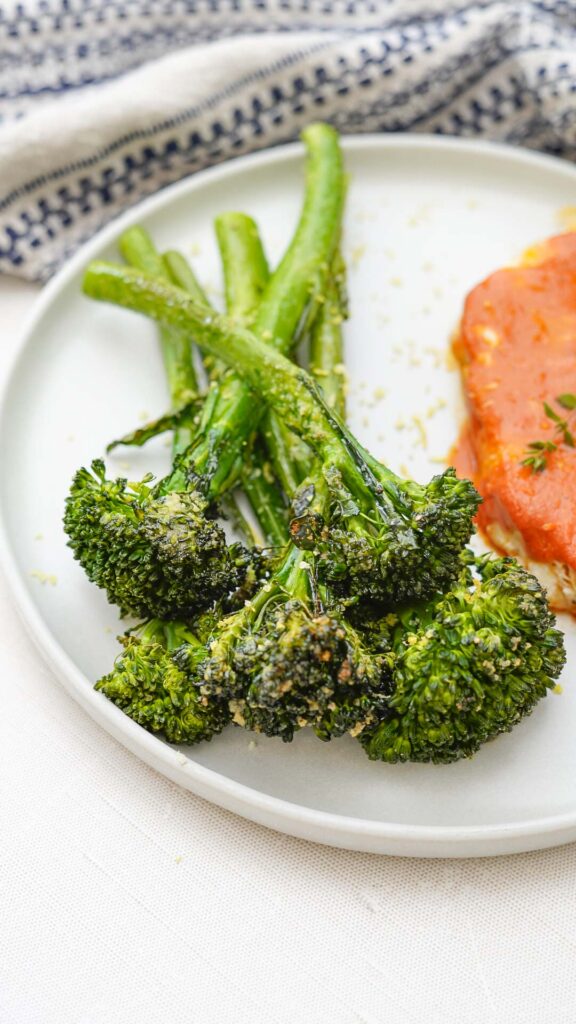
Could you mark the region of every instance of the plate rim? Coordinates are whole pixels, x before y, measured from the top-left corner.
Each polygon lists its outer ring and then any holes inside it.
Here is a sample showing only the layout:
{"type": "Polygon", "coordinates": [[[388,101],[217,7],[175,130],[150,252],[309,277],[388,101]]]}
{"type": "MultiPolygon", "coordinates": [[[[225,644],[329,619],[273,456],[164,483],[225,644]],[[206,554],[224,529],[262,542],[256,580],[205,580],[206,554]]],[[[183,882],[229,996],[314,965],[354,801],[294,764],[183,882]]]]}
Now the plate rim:
{"type": "MultiPolygon", "coordinates": [[[[517,853],[560,845],[576,839],[576,809],[560,814],[495,825],[414,825],[352,817],[308,807],[262,792],[200,764],[136,724],[92,686],[90,681],[56,640],[27,589],[10,542],[10,532],[4,515],[3,480],[0,476],[0,565],[22,623],[58,680],[90,717],[136,756],[168,778],[205,799],[253,821],[291,835],[332,846],[366,852],[418,857],[459,857],[517,853]]],[[[201,190],[205,183],[229,178],[248,167],[261,168],[305,153],[301,143],[295,142],[244,155],[195,173],[143,199],[104,226],[69,259],[37,296],[21,327],[0,393],[0,430],[4,424],[13,382],[35,331],[64,288],[102,247],[113,242],[123,230],[141,219],[161,210],[182,196],[201,190]]],[[[557,157],[486,140],[473,140],[441,135],[390,133],[343,136],[343,151],[405,148],[476,153],[531,167],[552,169],[576,182],[576,167],[557,157]]]]}

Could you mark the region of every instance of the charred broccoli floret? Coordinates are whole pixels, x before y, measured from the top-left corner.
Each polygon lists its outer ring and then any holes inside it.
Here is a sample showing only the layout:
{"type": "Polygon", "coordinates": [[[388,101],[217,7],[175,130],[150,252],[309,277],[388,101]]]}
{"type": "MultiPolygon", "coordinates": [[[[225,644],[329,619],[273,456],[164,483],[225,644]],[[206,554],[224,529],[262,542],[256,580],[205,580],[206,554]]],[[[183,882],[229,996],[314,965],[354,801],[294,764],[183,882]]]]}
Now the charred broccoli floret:
{"type": "Polygon", "coordinates": [[[448,763],[473,754],[484,743],[513,728],[553,686],[564,665],[565,657],[562,634],[554,626],[554,618],[547,607],[546,596],[537,579],[511,559],[484,557],[476,562],[477,575],[465,568],[455,588],[431,603],[402,613],[392,642],[397,658],[388,709],[378,727],[364,731],[361,740],[371,760],[448,763]]]}
{"type": "Polygon", "coordinates": [[[110,602],[119,606],[122,614],[132,614],[139,617],[186,618],[202,607],[235,590],[243,581],[250,566],[251,556],[240,544],[227,545],[223,530],[213,517],[210,505],[197,490],[163,492],[163,487],[149,476],[134,484],[124,479],[108,480],[102,460],[94,460],[91,470],[81,469],[75,476],[66,504],[64,523],[70,546],[91,581],[106,590],[110,602]]]}
{"type": "Polygon", "coordinates": [[[288,602],[285,606],[268,616],[266,625],[237,647],[234,661],[237,678],[243,683],[244,696],[230,705],[235,715],[245,719],[246,727],[290,740],[296,728],[311,726],[321,739],[328,740],[348,732],[355,736],[375,719],[385,695],[384,659],[369,656],[360,638],[343,619],[325,612],[311,616],[296,603],[288,602]]]}
{"type": "MultiPolygon", "coordinates": [[[[207,645],[209,654],[204,666],[200,692],[207,698],[228,701],[236,724],[289,741],[297,730],[306,726],[313,728],[319,737],[327,740],[347,732],[357,735],[368,723],[373,723],[387,692],[391,658],[385,653],[374,654],[367,649],[359,633],[345,619],[343,612],[333,603],[325,610],[314,580],[313,567],[291,546],[281,565],[245,608],[224,618],[213,631],[207,645]]],[[[176,655],[179,665],[186,669],[188,653],[184,646],[176,655]]]]}
{"type": "Polygon", "coordinates": [[[204,649],[190,629],[182,623],[164,623],[154,619],[136,632],[119,638],[124,649],[117,659],[113,670],[96,684],[96,689],[102,692],[136,722],[151,732],[163,732],[169,742],[192,744],[210,738],[221,731],[230,718],[227,706],[220,702],[203,698],[196,687],[190,685],[189,675],[195,657],[198,669],[206,655],[204,649]],[[188,669],[186,674],[179,668],[172,654],[186,644],[188,669]]]}
{"type": "Polygon", "coordinates": [[[322,468],[322,478],[317,475],[306,483],[293,504],[298,513],[292,518],[291,533],[293,540],[304,548],[314,547],[320,555],[320,573],[324,578],[341,587],[349,594],[394,605],[407,601],[426,597],[449,586],[458,574],[460,553],[470,538],[480,498],[469,481],[457,478],[453,469],[448,469],[425,485],[399,478],[384,466],[358,450],[355,454],[362,478],[362,487],[355,486],[354,479],[328,461],[322,468]],[[315,511],[315,494],[327,488],[329,493],[328,514],[321,517],[315,511]]]}

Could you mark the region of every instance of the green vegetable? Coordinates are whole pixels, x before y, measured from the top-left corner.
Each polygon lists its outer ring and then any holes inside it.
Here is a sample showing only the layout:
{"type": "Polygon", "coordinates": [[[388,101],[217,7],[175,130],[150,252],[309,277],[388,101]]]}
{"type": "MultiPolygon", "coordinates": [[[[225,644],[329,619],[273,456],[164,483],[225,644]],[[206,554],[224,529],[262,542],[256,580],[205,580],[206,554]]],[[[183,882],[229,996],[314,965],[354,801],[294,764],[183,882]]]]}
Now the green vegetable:
{"type": "Polygon", "coordinates": [[[188,617],[215,600],[231,594],[243,584],[254,563],[253,556],[239,544],[227,545],[223,529],[212,517],[213,509],[197,490],[163,493],[161,486],[149,475],[131,484],[124,478],[108,480],[103,460],[94,460],[90,469],[82,468],[76,473],[66,502],[64,525],[73,552],[91,581],[106,591],[110,603],[117,604],[122,615],[132,614],[138,617],[188,617]]]}
{"type": "Polygon", "coordinates": [[[345,281],[345,264],[339,251],[333,263],[331,275],[325,290],[325,300],[320,309],[311,330],[309,368],[311,375],[315,378],[327,406],[335,412],[341,420],[345,420],[346,410],[346,395],[343,341],[341,325],[348,315],[345,281]]]}
{"type": "MultiPolygon", "coordinates": [[[[173,412],[143,426],[108,445],[108,453],[118,445],[141,446],[153,437],[170,429],[173,433],[173,451],[175,455],[184,451],[195,437],[204,399],[199,394],[189,397],[197,388],[191,345],[189,336],[160,327],[160,335],[172,402],[173,412]]],[[[163,257],[159,254],[147,232],[137,226],[123,233],[119,243],[121,251],[129,265],[145,270],[171,282],[171,264],[178,265],[185,281],[184,288],[196,301],[209,305],[206,295],[190,267],[179,254],[173,253],[163,257]]],[[[226,517],[232,521],[238,531],[249,543],[263,545],[265,524],[250,524],[245,518],[237,495],[227,494],[220,499],[226,517]]],[[[259,300],[263,286],[259,280],[254,283],[254,303],[259,300]]],[[[257,494],[260,504],[264,503],[263,495],[257,494]]],[[[262,254],[266,275],[267,268],[262,254]]]]}
{"type": "MultiPolygon", "coordinates": [[[[192,349],[189,332],[160,325],[160,339],[172,410],[176,413],[183,409],[191,410],[192,416],[176,418],[174,425],[173,446],[174,455],[184,451],[192,441],[194,434],[193,419],[199,407],[198,384],[193,359],[192,349]]],[[[148,235],[142,228],[136,226],[123,233],[119,242],[120,251],[128,264],[167,281],[171,280],[160,255],[155,248],[148,235]]]]}
{"type": "MultiPolygon", "coordinates": [[[[373,654],[364,643],[359,632],[346,622],[342,609],[326,595],[315,579],[314,567],[291,545],[281,564],[245,607],[220,621],[210,638],[208,646],[210,655],[203,667],[199,689],[203,696],[229,703],[235,722],[255,731],[290,741],[295,731],[305,726],[312,727],[320,738],[328,740],[347,731],[356,734],[382,710],[390,673],[389,658],[383,653],[373,654]]],[[[186,648],[181,649],[178,662],[183,669],[189,664],[186,648]]]]}
{"type": "MultiPolygon", "coordinates": [[[[251,559],[237,544],[228,548],[222,528],[211,518],[217,513],[213,503],[236,481],[250,438],[262,411],[243,382],[230,372],[208,394],[200,423],[194,433],[194,443],[175,459],[173,470],[166,479],[153,483],[151,478],[129,488],[123,480],[107,482],[100,463],[93,464],[93,472],[83,469],[75,477],[66,506],[64,522],[70,546],[90,579],[106,590],[110,601],[119,605],[122,612],[139,616],[184,618],[237,588],[251,565],[251,559]]],[[[308,149],[306,190],[302,214],[294,237],[282,261],[262,293],[256,324],[259,331],[270,334],[271,343],[289,350],[300,325],[325,277],[339,236],[344,184],[337,134],[326,125],[312,125],[302,135],[308,149]]],[[[166,339],[195,337],[196,331],[191,323],[170,326],[166,339]]],[[[129,256],[143,266],[143,234],[134,236],[129,256]]],[[[146,255],[148,270],[161,271],[155,256],[146,255]]],[[[209,320],[213,315],[199,303],[200,321],[209,320]]],[[[158,272],[157,287],[171,288],[158,272]]],[[[140,271],[126,268],[126,272],[138,275],[140,271]]],[[[173,261],[163,265],[169,270],[173,261]]]]}
{"type": "Polygon", "coordinates": [[[475,562],[479,582],[467,566],[453,590],[424,606],[402,613],[391,640],[397,660],[393,675],[393,690],[387,710],[376,730],[368,728],[360,737],[370,759],[393,762],[405,760],[444,763],[471,756],[482,744],[511,729],[526,715],[554,684],[564,665],[565,657],[562,634],[554,627],[554,618],[547,606],[546,596],[537,579],[509,558],[484,557],[475,562]]]}
{"type": "MultiPolygon", "coordinates": [[[[161,324],[169,380],[177,387],[188,381],[183,339],[193,337],[202,350],[211,385],[202,409],[193,394],[159,424],[178,433],[188,428],[191,445],[177,457],[174,472],[154,488],[167,488],[163,502],[204,501],[189,536],[183,526],[174,541],[174,509],[166,511],[155,544],[166,544],[166,578],[159,588],[187,587],[188,604],[182,616],[176,598],[166,602],[165,621],[155,619],[123,640],[125,650],[98,687],[143,726],[176,742],[196,742],[217,733],[227,722],[288,741],[304,726],[326,741],[347,733],[358,738],[371,760],[447,763],[472,755],[480,745],[513,728],[553,686],[565,662],[563,642],[538,581],[511,559],[476,557],[466,548],[479,498],[471,484],[449,470],[426,485],[400,479],[365,451],[343,423],[345,411],[341,322],[346,314],[343,261],[339,252],[339,213],[326,190],[330,175],[341,188],[332,132],[315,127],[307,140],[310,151],[307,196],[299,228],[284,260],[271,279],[255,223],[243,214],[224,214],[216,224],[226,287],[227,317],[212,311],[191,270],[177,253],[168,253],[160,264],[143,251],[127,254],[137,270],[96,262],[86,270],[85,293],[148,314],[161,324]],[[215,506],[207,503],[231,490],[240,479],[274,547],[275,560],[239,550],[234,612],[219,583],[217,566],[186,566],[180,579],[172,560],[180,542],[190,557],[215,506]],[[304,333],[310,342],[310,375],[283,355],[304,333]],[[209,601],[192,595],[199,578],[212,589],[209,601]],[[285,497],[290,496],[292,517],[288,536],[285,497]]],[[[147,584],[140,573],[150,547],[150,511],[158,517],[158,493],[140,495],[139,488],[153,485],[149,479],[108,494],[115,484],[100,479],[99,493],[106,492],[106,511],[89,529],[100,532],[116,501],[127,503],[114,522],[125,547],[126,563],[117,562],[125,576],[132,558],[140,594],[147,584]],[[133,512],[137,521],[132,545],[124,537],[133,512]]],[[[557,410],[544,406],[563,444],[571,444],[570,425],[557,410]]],[[[554,442],[532,442],[527,458],[545,462],[554,442]]],[[[568,413],[576,408],[576,396],[566,393],[555,400],[568,413]]],[[[101,572],[111,557],[108,531],[98,562],[101,572]]],[[[132,436],[138,443],[154,431],[149,424],[132,436]]],[[[82,530],[90,526],[90,515],[80,516],[82,530]]]]}
{"type": "MultiPolygon", "coordinates": [[[[313,322],[323,292],[340,234],[345,185],[339,141],[336,132],[325,124],[312,124],[301,134],[307,150],[305,197],[300,219],[291,243],[264,290],[253,326],[254,333],[273,349],[286,353],[292,349],[309,322],[313,322]]],[[[205,407],[197,441],[187,453],[188,467],[201,480],[208,495],[217,497],[236,480],[245,455],[247,443],[264,411],[261,403],[255,403],[249,387],[233,373],[225,376],[213,402],[205,407]]],[[[230,364],[224,352],[212,354],[230,364]]]]}
{"type": "Polygon", "coordinates": [[[347,592],[395,603],[425,596],[450,585],[458,574],[460,553],[470,538],[479,498],[471,482],[458,479],[452,469],[435,478],[425,486],[401,479],[365,452],[334,413],[326,405],[310,375],[261,342],[253,333],[216,314],[209,315],[180,291],[142,274],[111,264],[93,263],[87,269],[83,286],[87,295],[137,310],[171,326],[193,330],[198,344],[206,351],[231,363],[256,393],[260,394],[295,433],[304,438],[322,462],[322,486],[330,495],[330,513],[327,523],[315,507],[320,478],[297,494],[292,535],[297,544],[320,551],[325,577],[345,586],[347,592]]]}
{"type": "MultiPolygon", "coordinates": [[[[383,709],[390,664],[383,650],[374,655],[365,645],[359,632],[345,620],[344,611],[315,579],[313,559],[305,561],[297,547],[291,544],[270,577],[240,611],[223,617],[213,612],[196,625],[206,647],[202,652],[196,635],[187,637],[177,650],[171,651],[166,670],[171,680],[177,667],[175,690],[180,707],[190,693],[193,706],[227,707],[236,724],[290,741],[295,731],[307,725],[326,741],[347,731],[356,735],[369,723],[374,725],[383,709]]],[[[258,273],[249,274],[255,260],[247,246],[227,268],[233,314],[250,307],[250,293],[258,273]]],[[[138,663],[133,667],[127,712],[147,724],[142,708],[148,709],[150,684],[144,661],[142,694],[138,690],[138,663]]],[[[125,696],[124,671],[116,672],[98,685],[113,699],[125,696]]],[[[281,453],[283,459],[290,459],[290,441],[286,452],[281,453]]],[[[152,707],[156,707],[156,690],[153,686],[152,707]]],[[[329,358],[323,358],[324,365],[330,366],[329,358]]],[[[151,716],[155,728],[159,719],[151,716]]],[[[163,714],[167,700],[161,704],[163,714]]]]}
{"type": "MultiPolygon", "coordinates": [[[[372,657],[358,632],[345,621],[344,611],[316,581],[314,557],[305,559],[295,546],[290,544],[276,569],[243,609],[212,624],[208,640],[209,655],[196,686],[211,700],[227,701],[236,723],[256,731],[290,740],[297,729],[310,726],[326,741],[349,730],[355,734],[369,722],[373,723],[382,704],[389,665],[382,652],[372,657]]],[[[250,266],[258,266],[258,254],[242,243],[242,236],[257,237],[248,220],[238,215],[219,219],[219,236],[227,286],[228,305],[232,312],[250,309],[250,266]],[[226,246],[226,236],[231,228],[235,245],[226,246]]],[[[293,439],[278,421],[276,457],[290,473],[296,460],[293,439]]],[[[321,353],[322,343],[317,343],[317,356],[331,373],[333,354],[341,360],[341,345],[336,344],[332,331],[328,353],[321,353]]],[[[182,666],[188,664],[185,647],[178,655],[182,666]]],[[[192,677],[197,680],[193,651],[192,677]]]]}
{"type": "MultiPolygon", "coordinates": [[[[150,474],[138,482],[130,483],[125,479],[108,480],[102,460],[95,460],[90,469],[82,468],[76,473],[66,502],[64,525],[72,550],[91,581],[106,590],[110,602],[118,605],[122,615],[130,614],[142,617],[188,617],[199,608],[238,589],[253,569],[251,555],[239,544],[228,546],[222,527],[215,520],[215,509],[181,472],[157,483],[150,474]],[[176,478],[179,486],[170,487],[176,478]]],[[[176,467],[182,466],[183,454],[194,435],[198,393],[191,352],[190,332],[162,326],[161,342],[173,409],[171,424],[174,428],[173,449],[176,467]]],[[[121,248],[128,260],[168,281],[162,261],[145,231],[136,227],[122,235],[121,248]]],[[[162,420],[136,433],[137,444],[158,431],[162,420]]]]}
{"type": "Polygon", "coordinates": [[[195,652],[199,665],[204,657],[204,649],[190,629],[182,623],[165,623],[154,619],[139,629],[120,638],[124,649],[117,659],[113,670],[96,684],[96,689],[102,692],[136,722],[151,732],[163,732],[169,742],[190,744],[209,739],[228,723],[230,715],[226,705],[204,699],[195,688],[189,685],[189,676],[179,668],[174,657],[176,651],[186,645],[188,664],[192,662],[195,652]]]}
{"type": "MultiPolygon", "coordinates": [[[[257,227],[254,221],[246,215],[238,213],[227,213],[217,218],[215,224],[223,264],[227,312],[240,323],[251,323],[269,279],[269,270],[257,227]]],[[[265,535],[268,544],[281,547],[287,543],[287,517],[282,497],[275,484],[263,445],[257,442],[244,462],[240,474],[242,486],[265,535]]],[[[228,372],[225,365],[219,362],[210,367],[213,376],[228,372]]],[[[176,265],[172,260],[172,272],[176,274],[176,265]]],[[[183,277],[180,270],[177,280],[182,281],[183,277]]]]}
{"type": "MultiPolygon", "coordinates": [[[[256,225],[252,219],[241,213],[225,213],[216,218],[215,225],[222,263],[227,311],[236,321],[244,326],[252,326],[256,317],[259,303],[268,278],[268,270],[256,225]]],[[[258,447],[260,459],[265,458],[264,449],[271,463],[271,469],[287,495],[291,495],[306,474],[311,456],[309,448],[285,426],[272,410],[265,409],[260,417],[259,430],[263,442],[258,447]]],[[[243,488],[249,487],[248,472],[243,472],[243,488]]],[[[176,275],[173,282],[182,286],[182,280],[176,275]]],[[[262,340],[270,340],[265,333],[262,340]]],[[[217,368],[221,370],[222,364],[217,362],[217,368]]]]}

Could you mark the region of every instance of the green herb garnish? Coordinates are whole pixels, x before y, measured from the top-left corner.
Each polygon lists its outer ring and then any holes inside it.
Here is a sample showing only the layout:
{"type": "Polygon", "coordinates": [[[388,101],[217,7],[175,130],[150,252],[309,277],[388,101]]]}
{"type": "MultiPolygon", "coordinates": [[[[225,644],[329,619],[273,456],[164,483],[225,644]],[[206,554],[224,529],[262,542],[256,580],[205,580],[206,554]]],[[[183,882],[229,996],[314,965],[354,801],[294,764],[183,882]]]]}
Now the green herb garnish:
{"type": "Polygon", "coordinates": [[[547,467],[547,455],[558,449],[555,443],[547,441],[534,441],[529,444],[526,449],[527,453],[526,457],[521,461],[521,465],[528,467],[534,472],[541,472],[547,467]]]}
{"type": "MultiPolygon", "coordinates": [[[[527,445],[526,454],[520,464],[530,469],[534,472],[541,472],[547,468],[547,460],[549,455],[558,449],[559,444],[564,444],[569,447],[575,447],[575,439],[568,420],[555,411],[549,403],[543,402],[544,413],[555,425],[555,429],[557,436],[557,442],[539,440],[531,442],[527,445]]],[[[555,397],[555,401],[564,409],[571,411],[576,410],[576,395],[568,392],[555,397]]]]}

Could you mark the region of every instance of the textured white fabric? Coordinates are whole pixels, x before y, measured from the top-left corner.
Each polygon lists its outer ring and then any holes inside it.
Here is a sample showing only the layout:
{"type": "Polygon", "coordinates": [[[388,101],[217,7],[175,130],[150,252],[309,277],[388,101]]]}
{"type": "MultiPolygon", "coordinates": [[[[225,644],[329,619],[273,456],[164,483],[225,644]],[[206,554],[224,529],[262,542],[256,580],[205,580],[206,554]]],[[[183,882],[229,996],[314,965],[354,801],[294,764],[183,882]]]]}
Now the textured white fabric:
{"type": "MultiPolygon", "coordinates": [[[[576,1020],[576,845],[538,854],[474,861],[409,861],[331,850],[276,834],[209,805],[165,780],[112,740],[73,703],[42,663],[14,612],[5,587],[0,581],[0,667],[2,710],[0,749],[0,1024],[571,1024],[576,1020]]],[[[0,383],[34,287],[8,281],[0,282],[0,314],[4,340],[0,350],[0,383]]]]}
{"type": "Polygon", "coordinates": [[[104,223],[142,197],[201,168],[296,137],[311,119],[327,119],[343,132],[420,131],[489,138],[532,147],[575,159],[576,6],[572,0],[18,0],[8,0],[0,15],[0,271],[34,279],[49,277],[74,249],[104,223]]]}

